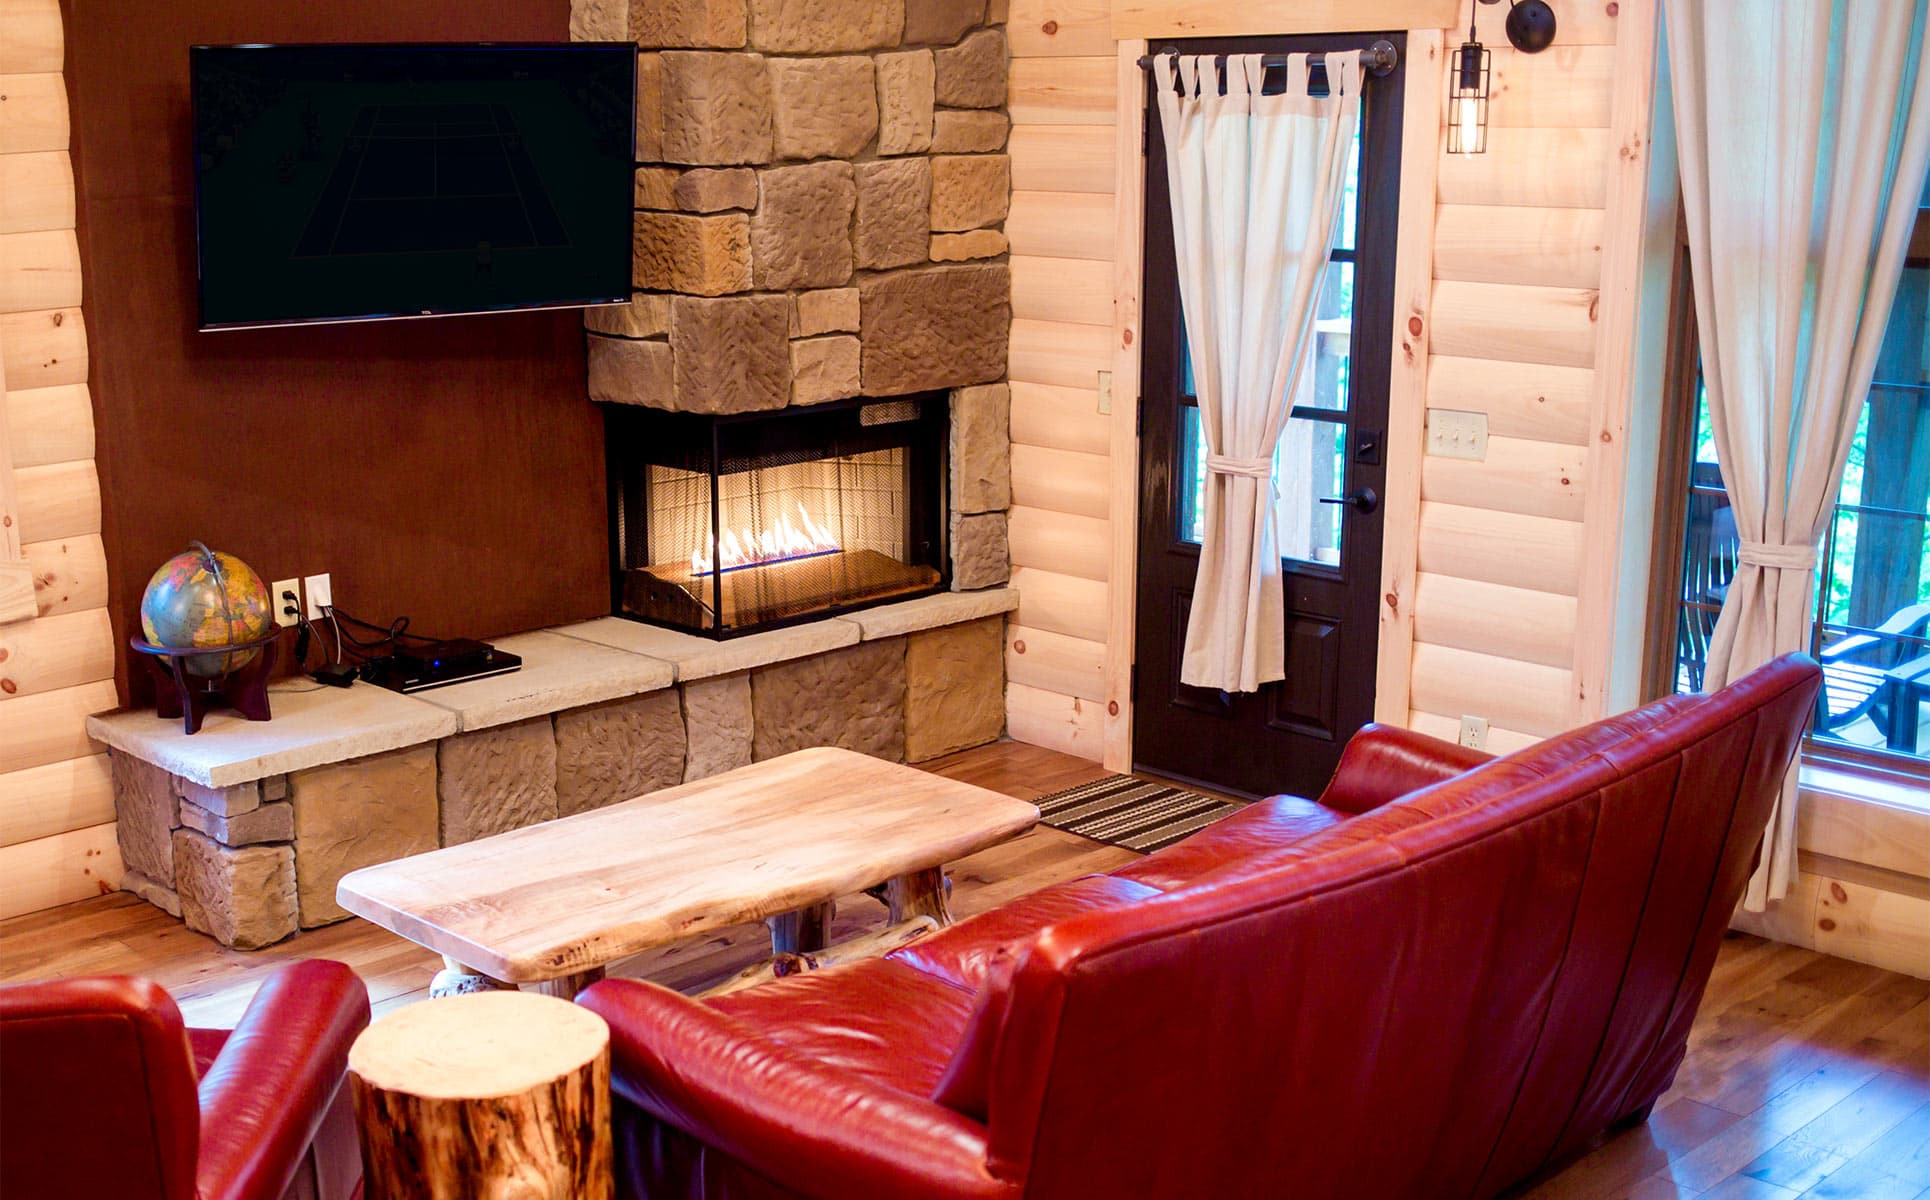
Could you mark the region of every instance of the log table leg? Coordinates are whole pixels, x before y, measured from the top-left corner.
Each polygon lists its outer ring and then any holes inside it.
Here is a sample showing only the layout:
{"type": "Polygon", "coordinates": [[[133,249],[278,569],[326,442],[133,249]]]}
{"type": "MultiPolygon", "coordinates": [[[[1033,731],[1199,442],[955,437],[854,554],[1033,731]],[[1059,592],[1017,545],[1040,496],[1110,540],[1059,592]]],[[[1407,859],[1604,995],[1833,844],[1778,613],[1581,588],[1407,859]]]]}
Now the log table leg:
{"type": "Polygon", "coordinates": [[[835,904],[829,900],[799,909],[765,918],[771,933],[773,953],[779,955],[808,953],[824,949],[828,942],[828,932],[835,914],[835,904]]]}
{"type": "Polygon", "coordinates": [[[409,1005],[377,1021],[359,1035],[349,1054],[349,1068],[361,1140],[366,1200],[470,1200],[511,1196],[533,1200],[610,1200],[613,1194],[608,1027],[599,1016],[573,1004],[524,992],[488,992],[409,1005]]]}
{"type": "Polygon", "coordinates": [[[893,878],[886,884],[886,898],[889,910],[889,921],[895,925],[919,916],[930,916],[942,927],[953,923],[948,902],[950,883],[941,867],[933,867],[893,878]]]}
{"type": "Polygon", "coordinates": [[[577,994],[585,988],[605,978],[605,970],[601,967],[593,967],[583,971],[552,979],[521,985],[524,991],[573,1001],[577,994]]]}

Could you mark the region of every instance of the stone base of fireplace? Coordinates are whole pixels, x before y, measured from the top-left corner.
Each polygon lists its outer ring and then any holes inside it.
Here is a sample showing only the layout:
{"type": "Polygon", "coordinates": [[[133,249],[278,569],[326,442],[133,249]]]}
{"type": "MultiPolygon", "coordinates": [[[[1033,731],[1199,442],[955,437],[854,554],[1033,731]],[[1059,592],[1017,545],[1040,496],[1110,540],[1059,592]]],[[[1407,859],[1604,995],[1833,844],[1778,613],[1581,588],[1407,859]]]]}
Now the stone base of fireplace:
{"type": "Polygon", "coordinates": [[[920,762],[997,739],[1004,725],[1003,622],[1017,594],[1003,590],[942,595],[720,643],[613,617],[497,642],[527,659],[524,672],[404,697],[365,686],[274,693],[275,720],[257,724],[219,713],[191,738],[148,712],[93,718],[89,731],[110,748],[125,876],[122,886],[228,946],[250,950],[350,916],[335,903],[335,883],[350,870],[589,810],[806,747],[835,745],[894,761],[920,762]]]}

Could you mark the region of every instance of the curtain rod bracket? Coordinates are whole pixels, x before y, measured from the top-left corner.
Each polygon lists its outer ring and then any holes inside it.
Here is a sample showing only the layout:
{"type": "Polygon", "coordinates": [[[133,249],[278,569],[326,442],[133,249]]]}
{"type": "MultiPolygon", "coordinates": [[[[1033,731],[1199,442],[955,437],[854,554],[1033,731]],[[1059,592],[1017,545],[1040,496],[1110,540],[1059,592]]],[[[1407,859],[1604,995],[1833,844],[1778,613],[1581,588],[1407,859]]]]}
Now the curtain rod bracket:
{"type": "MultiPolygon", "coordinates": [[[[1380,39],[1361,51],[1361,62],[1364,69],[1376,76],[1384,76],[1390,73],[1399,62],[1399,53],[1388,40],[1380,39]]],[[[1268,68],[1286,66],[1288,56],[1271,54],[1263,57],[1263,66],[1268,68]]],[[[1137,60],[1139,68],[1146,70],[1153,66],[1156,56],[1148,53],[1137,60]]],[[[1309,56],[1310,66],[1323,66],[1324,55],[1316,53],[1309,56]]],[[[1166,47],[1158,53],[1177,56],[1179,52],[1176,48],[1166,47]]]]}

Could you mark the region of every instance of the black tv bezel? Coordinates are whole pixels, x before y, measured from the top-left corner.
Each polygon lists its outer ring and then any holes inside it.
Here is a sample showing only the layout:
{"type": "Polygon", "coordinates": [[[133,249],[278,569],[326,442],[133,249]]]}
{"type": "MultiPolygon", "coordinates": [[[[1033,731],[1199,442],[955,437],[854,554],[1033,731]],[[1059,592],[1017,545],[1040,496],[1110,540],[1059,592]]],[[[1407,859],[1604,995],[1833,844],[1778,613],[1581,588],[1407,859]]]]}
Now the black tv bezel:
{"type": "Polygon", "coordinates": [[[189,165],[193,183],[197,332],[217,332],[395,321],[616,306],[630,303],[629,285],[617,296],[474,308],[458,308],[210,323],[206,318],[202,218],[201,171],[193,159],[194,130],[198,128],[198,99],[194,61],[197,52],[221,50],[365,50],[376,51],[560,50],[619,49],[628,52],[632,106],[630,159],[636,161],[634,110],[637,102],[637,57],[633,43],[614,41],[528,41],[520,42],[396,42],[196,43],[188,46],[189,116],[189,165]]]}

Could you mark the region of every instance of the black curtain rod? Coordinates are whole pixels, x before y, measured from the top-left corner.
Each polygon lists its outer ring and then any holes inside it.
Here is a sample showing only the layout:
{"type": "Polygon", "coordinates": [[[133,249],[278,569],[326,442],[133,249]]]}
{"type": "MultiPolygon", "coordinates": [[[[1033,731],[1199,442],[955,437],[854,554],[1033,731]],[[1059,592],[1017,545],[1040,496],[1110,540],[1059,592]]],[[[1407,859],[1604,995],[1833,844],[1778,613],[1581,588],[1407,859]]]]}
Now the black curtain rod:
{"type": "MultiPolygon", "coordinates": [[[[1398,53],[1392,44],[1385,40],[1379,40],[1360,52],[1362,65],[1370,73],[1376,76],[1383,76],[1391,72],[1398,63],[1398,53]]],[[[1269,54],[1262,57],[1263,68],[1275,68],[1288,66],[1289,54],[1269,54]]],[[[1316,52],[1308,55],[1309,67],[1324,67],[1324,54],[1316,52]]],[[[1156,55],[1148,54],[1140,57],[1137,61],[1142,70],[1152,69],[1156,55]]],[[[1158,52],[1178,58],[1178,49],[1168,48],[1158,52]]],[[[1223,54],[1214,56],[1223,60],[1229,56],[1223,54]]]]}

